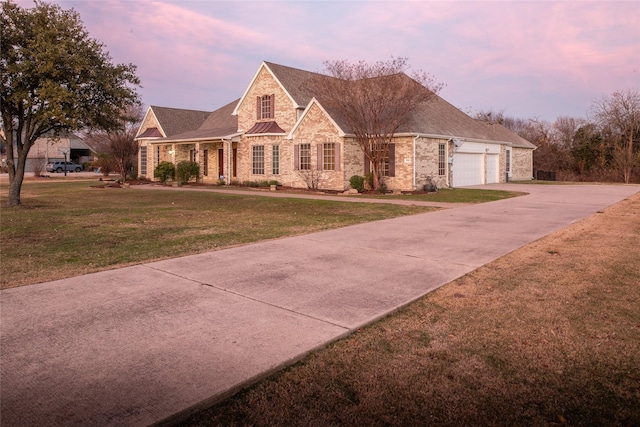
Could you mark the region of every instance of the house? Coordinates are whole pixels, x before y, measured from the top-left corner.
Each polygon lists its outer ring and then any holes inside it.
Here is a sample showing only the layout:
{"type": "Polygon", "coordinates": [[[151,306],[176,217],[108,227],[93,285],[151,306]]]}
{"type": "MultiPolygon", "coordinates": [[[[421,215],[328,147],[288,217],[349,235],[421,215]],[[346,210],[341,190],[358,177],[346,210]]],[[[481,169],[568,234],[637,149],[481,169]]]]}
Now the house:
{"type": "Polygon", "coordinates": [[[84,141],[81,137],[73,133],[65,132],[57,136],[51,132],[37,139],[29,151],[25,167],[25,172],[34,172],[37,170],[44,172],[45,165],[50,162],[67,160],[80,164],[92,161],[94,152],[84,141]]]}
{"type": "MultiPolygon", "coordinates": [[[[322,104],[322,94],[313,94],[310,83],[318,74],[264,61],[240,98],[210,113],[150,106],[137,135],[140,146],[139,165],[140,175],[153,179],[153,169],[162,161],[177,163],[182,160],[191,160],[199,163],[202,182],[234,182],[275,180],[285,186],[343,191],[349,188],[349,178],[354,175],[363,175],[371,168],[350,131],[338,115],[322,104]]],[[[475,120],[437,95],[415,108],[408,122],[397,131],[389,146],[389,153],[381,168],[387,189],[406,191],[421,189],[432,179],[440,187],[459,187],[517,180],[528,180],[533,178],[533,152],[535,146],[502,126],[475,120]]]]}

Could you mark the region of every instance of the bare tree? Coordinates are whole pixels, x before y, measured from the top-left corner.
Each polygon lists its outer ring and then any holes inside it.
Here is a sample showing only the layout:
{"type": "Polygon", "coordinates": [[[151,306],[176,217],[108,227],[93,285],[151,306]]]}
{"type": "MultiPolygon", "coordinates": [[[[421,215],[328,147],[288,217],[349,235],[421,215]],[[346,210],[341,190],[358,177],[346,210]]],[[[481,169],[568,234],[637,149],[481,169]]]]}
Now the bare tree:
{"type": "Polygon", "coordinates": [[[640,162],[640,151],[638,147],[638,140],[640,136],[640,93],[636,88],[615,92],[609,96],[604,96],[592,103],[591,112],[594,122],[601,128],[603,135],[608,136],[614,145],[614,159],[623,177],[625,183],[629,183],[633,170],[640,162]]]}
{"type": "Polygon", "coordinates": [[[552,126],[552,130],[554,142],[566,148],[571,148],[573,144],[575,134],[579,128],[585,124],[585,119],[567,116],[558,116],[552,126]]]}
{"type": "Polygon", "coordinates": [[[325,61],[325,70],[330,77],[319,75],[312,84],[314,90],[323,106],[337,115],[354,136],[357,143],[364,153],[366,161],[371,162],[375,191],[380,187],[381,167],[388,156],[390,143],[398,128],[407,122],[416,106],[427,101],[442,89],[442,84],[435,81],[434,77],[422,71],[413,72],[410,78],[404,71],[408,71],[407,58],[391,58],[390,60],[368,63],[363,61],[352,63],[343,60],[325,61]]]}
{"type": "Polygon", "coordinates": [[[143,112],[139,105],[128,109],[116,129],[110,132],[92,133],[88,135],[88,139],[96,148],[98,152],[98,156],[109,157],[113,165],[115,171],[119,173],[122,181],[126,181],[128,173],[134,164],[136,156],[138,152],[138,144],[135,138],[138,128],[143,116],[143,112]]]}

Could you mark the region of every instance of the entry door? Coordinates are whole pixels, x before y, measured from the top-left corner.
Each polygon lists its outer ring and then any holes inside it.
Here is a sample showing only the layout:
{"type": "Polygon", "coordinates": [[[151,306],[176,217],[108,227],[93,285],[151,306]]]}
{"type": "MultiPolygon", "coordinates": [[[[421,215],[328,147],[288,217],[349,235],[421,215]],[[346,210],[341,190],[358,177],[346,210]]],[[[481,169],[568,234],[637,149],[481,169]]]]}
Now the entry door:
{"type": "Polygon", "coordinates": [[[218,149],[218,175],[219,177],[224,176],[224,150],[222,149],[218,149]]]}
{"type": "Polygon", "coordinates": [[[208,151],[210,151],[206,149],[204,150],[203,151],[203,174],[204,176],[208,176],[209,162],[208,155],[208,151]]]}
{"type": "Polygon", "coordinates": [[[499,182],[498,178],[499,168],[499,154],[487,154],[486,178],[486,184],[495,183],[499,182]]]}

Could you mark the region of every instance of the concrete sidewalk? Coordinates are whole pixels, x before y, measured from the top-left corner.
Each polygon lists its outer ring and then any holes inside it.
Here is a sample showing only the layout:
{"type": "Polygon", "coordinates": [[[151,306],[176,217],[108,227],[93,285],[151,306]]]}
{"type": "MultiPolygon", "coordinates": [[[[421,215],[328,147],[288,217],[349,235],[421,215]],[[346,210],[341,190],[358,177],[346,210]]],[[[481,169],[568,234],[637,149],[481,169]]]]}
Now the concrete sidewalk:
{"type": "Polygon", "coordinates": [[[2,426],[31,425],[145,425],[178,421],[193,409],[215,401],[374,320],[385,315],[440,286],[530,242],[596,212],[639,191],[639,186],[576,185],[572,186],[506,185],[488,187],[531,192],[527,196],[366,224],[87,275],[64,280],[5,290],[0,293],[1,419],[2,426]]]}

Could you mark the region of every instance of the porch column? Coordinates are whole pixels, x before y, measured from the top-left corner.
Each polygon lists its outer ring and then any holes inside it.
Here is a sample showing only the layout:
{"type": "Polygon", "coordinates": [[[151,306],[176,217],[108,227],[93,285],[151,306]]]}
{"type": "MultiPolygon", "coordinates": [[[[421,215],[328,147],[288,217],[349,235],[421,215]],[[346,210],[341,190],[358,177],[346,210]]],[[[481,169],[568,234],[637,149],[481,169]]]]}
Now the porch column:
{"type": "Polygon", "coordinates": [[[197,178],[197,182],[202,182],[203,172],[203,166],[201,160],[200,146],[200,142],[196,142],[195,145],[195,162],[198,164],[199,168],[199,173],[197,178]]]}
{"type": "Polygon", "coordinates": [[[227,185],[230,185],[231,183],[233,171],[232,166],[232,156],[233,152],[232,143],[233,145],[232,138],[225,142],[227,142],[227,171],[225,174],[225,181],[227,185]]]}

